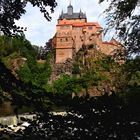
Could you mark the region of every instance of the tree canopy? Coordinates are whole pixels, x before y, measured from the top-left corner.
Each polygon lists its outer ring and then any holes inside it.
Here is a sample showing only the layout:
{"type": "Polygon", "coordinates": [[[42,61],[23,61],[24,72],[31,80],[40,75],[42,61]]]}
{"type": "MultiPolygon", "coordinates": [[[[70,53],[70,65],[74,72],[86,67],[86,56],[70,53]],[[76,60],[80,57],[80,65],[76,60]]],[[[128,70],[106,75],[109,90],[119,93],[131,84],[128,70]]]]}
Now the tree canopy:
{"type": "Polygon", "coordinates": [[[46,9],[47,5],[48,6],[50,7],[50,11],[53,12],[57,4],[55,0],[11,0],[1,0],[0,3],[0,32],[1,30],[4,34],[11,35],[16,34],[18,32],[22,32],[24,30],[23,27],[20,27],[15,24],[15,20],[19,20],[21,18],[22,14],[25,14],[26,12],[25,8],[27,4],[27,3],[31,3],[33,7],[39,7],[40,11],[44,14],[44,16],[47,20],[51,20],[51,16],[50,18],[49,13],[46,9]]]}
{"type": "MultiPolygon", "coordinates": [[[[125,46],[126,46],[128,54],[139,54],[140,52],[140,14],[139,10],[140,6],[140,1],[138,0],[109,0],[108,2],[110,3],[108,9],[105,10],[105,13],[107,13],[106,19],[107,21],[108,29],[106,30],[112,29],[112,28],[116,30],[116,34],[125,46]]],[[[99,2],[102,2],[106,0],[104,0],[99,0],[99,2]]]]}

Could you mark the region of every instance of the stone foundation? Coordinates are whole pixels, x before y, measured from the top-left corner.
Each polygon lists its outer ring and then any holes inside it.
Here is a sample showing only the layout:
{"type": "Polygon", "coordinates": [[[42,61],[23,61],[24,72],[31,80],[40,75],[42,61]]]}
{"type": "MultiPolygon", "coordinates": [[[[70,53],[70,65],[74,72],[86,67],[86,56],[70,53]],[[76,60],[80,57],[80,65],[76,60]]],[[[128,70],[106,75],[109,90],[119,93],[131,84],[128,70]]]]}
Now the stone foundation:
{"type": "Polygon", "coordinates": [[[61,63],[54,64],[52,70],[52,74],[50,80],[51,81],[53,81],[57,79],[57,77],[58,79],[60,75],[66,74],[71,75],[72,73],[73,64],[73,60],[71,59],[67,59],[65,62],[61,63]]]}

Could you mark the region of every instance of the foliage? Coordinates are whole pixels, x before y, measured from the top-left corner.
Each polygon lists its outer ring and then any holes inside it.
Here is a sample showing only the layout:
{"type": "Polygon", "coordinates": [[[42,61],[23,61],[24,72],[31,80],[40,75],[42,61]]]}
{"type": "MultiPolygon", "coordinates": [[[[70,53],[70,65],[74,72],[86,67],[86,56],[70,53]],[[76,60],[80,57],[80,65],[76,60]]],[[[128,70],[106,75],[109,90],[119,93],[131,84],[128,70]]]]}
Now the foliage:
{"type": "MultiPolygon", "coordinates": [[[[24,139],[29,140],[35,140],[33,139],[43,140],[47,139],[49,140],[56,139],[60,140],[62,139],[69,140],[73,140],[98,139],[102,140],[106,139],[110,140],[115,139],[124,140],[137,139],[140,135],[139,129],[140,125],[139,120],[140,114],[132,111],[128,111],[121,100],[116,96],[112,95],[113,96],[106,96],[91,98],[80,98],[76,97],[70,101],[72,103],[71,104],[70,108],[66,110],[67,114],[66,116],[59,115],[55,115],[44,112],[44,114],[40,113],[37,114],[37,120],[32,121],[34,122],[29,121],[30,125],[24,130],[19,130],[19,131],[15,133],[13,132],[9,132],[5,130],[0,132],[1,138],[2,139],[6,138],[12,140],[16,139],[20,140],[24,139]]],[[[62,101],[67,103],[67,100],[62,101]]]]}
{"type": "Polygon", "coordinates": [[[80,74],[80,70],[79,65],[75,62],[73,63],[72,74],[80,74]]]}
{"type": "Polygon", "coordinates": [[[88,46],[85,46],[85,49],[81,49],[77,54],[73,65],[74,66],[73,70],[73,74],[75,74],[78,76],[80,76],[80,80],[81,80],[79,84],[84,88],[87,94],[88,94],[88,90],[95,90],[101,94],[105,94],[102,92],[107,92],[108,94],[113,91],[116,92],[117,90],[116,78],[119,77],[120,77],[121,67],[123,67],[110,56],[107,56],[99,52],[96,48],[92,48],[88,46]]]}
{"type": "MultiPolygon", "coordinates": [[[[24,130],[19,130],[17,133],[11,132],[10,133],[5,130],[0,132],[0,139],[28,139],[26,140],[36,139],[40,140],[47,139],[106,139],[110,140],[113,139],[129,139],[138,139],[140,135],[139,128],[139,118],[140,116],[139,111],[135,112],[135,107],[139,108],[140,97],[139,92],[139,79],[140,75],[139,62],[140,64],[139,57],[133,60],[129,60],[121,66],[109,57],[100,55],[94,59],[92,57],[87,57],[88,51],[82,48],[79,53],[79,57],[76,60],[75,64],[76,68],[73,72],[75,76],[62,75],[51,85],[47,84],[51,71],[51,56],[46,53],[44,58],[48,60],[45,64],[38,64],[36,61],[36,52],[31,46],[30,42],[21,37],[22,38],[9,38],[4,36],[0,38],[1,52],[0,58],[12,57],[19,56],[12,53],[18,53],[27,58],[27,62],[21,68],[19,72],[20,79],[15,78],[2,62],[0,62],[0,93],[2,98],[3,92],[4,91],[8,93],[12,98],[13,103],[18,107],[22,107],[24,105],[29,106],[33,106],[37,111],[41,112],[36,120],[35,120],[24,130]],[[88,88],[92,87],[97,87],[102,81],[104,85],[110,84],[109,87],[114,86],[120,90],[124,89],[121,97],[128,104],[124,104],[118,97],[113,94],[110,96],[104,96],[92,98],[82,97],[80,98],[76,97],[70,101],[70,98],[62,98],[67,100],[61,100],[61,104],[68,105],[67,116],[55,116],[45,112],[46,108],[48,109],[48,104],[51,104],[47,94],[45,90],[53,91],[53,101],[58,102],[59,98],[54,98],[55,96],[60,95],[67,97],[73,93],[77,94],[84,88],[88,94],[88,88]]],[[[136,45],[134,49],[129,48],[130,52],[139,52],[139,40],[138,35],[139,21],[134,25],[135,29],[131,28],[127,31],[125,27],[120,27],[127,23],[119,22],[119,18],[126,15],[118,13],[126,11],[131,18],[131,9],[132,7],[135,8],[136,1],[133,1],[134,5],[131,7],[130,3],[133,4],[132,1],[124,0],[120,1],[112,0],[112,5],[115,9],[119,10],[113,15],[114,19],[108,24],[111,24],[118,19],[116,30],[119,26],[119,37],[124,40],[126,40],[126,45],[136,45]],[[116,2],[117,6],[113,6],[113,2],[116,2]],[[128,43],[128,38],[131,41],[128,43]],[[121,5],[117,7],[118,3],[121,5]],[[127,34],[123,34],[127,32],[127,34]]],[[[11,29],[16,32],[17,30],[13,19],[19,19],[21,15],[20,14],[25,12],[24,7],[28,1],[0,1],[3,7],[4,6],[0,14],[2,18],[6,17],[7,25],[5,28],[4,26],[6,22],[4,24],[0,23],[3,32],[7,34],[11,34],[11,29]],[[18,5],[17,11],[12,10],[10,15],[8,10],[12,7],[16,7],[18,5]],[[3,15],[7,13],[7,16],[3,15]],[[17,12],[20,15],[16,15],[17,12]]],[[[44,5],[47,5],[48,0],[43,6],[41,1],[29,1],[29,2],[40,7],[41,11],[48,15],[44,9],[44,5]]],[[[134,16],[132,20],[134,20],[133,25],[138,17],[134,16]]],[[[132,22],[130,21],[128,26],[132,27],[132,22]]],[[[92,45],[88,49],[93,50],[92,45]]],[[[18,113],[16,108],[14,112],[18,113]]],[[[109,94],[108,90],[104,91],[109,94]]],[[[108,12],[112,12],[111,8],[108,12]]],[[[114,27],[115,23],[111,26],[114,27]]]]}
{"type": "MultiPolygon", "coordinates": [[[[21,80],[25,82],[26,84],[26,82],[30,82],[34,85],[41,88],[46,88],[44,87],[47,82],[48,82],[51,72],[51,67],[49,63],[49,62],[48,63],[46,59],[46,62],[42,64],[38,63],[36,63],[36,59],[35,61],[32,57],[29,59],[28,59],[26,64],[21,67],[18,73],[20,78],[21,78],[21,80]]],[[[49,59],[47,60],[49,61],[49,59]]]]}
{"type": "Polygon", "coordinates": [[[55,52],[53,47],[52,44],[52,39],[49,39],[48,43],[47,41],[44,47],[40,47],[39,50],[38,59],[40,59],[44,60],[51,57],[52,59],[54,56],[54,52],[55,52]]]}
{"type": "MultiPolygon", "coordinates": [[[[83,89],[85,89],[86,94],[88,94],[88,89],[95,88],[93,87],[97,87],[102,84],[100,83],[104,83],[103,86],[104,86],[109,82],[110,84],[111,82],[110,86],[113,86],[111,84],[114,84],[112,81],[114,80],[115,83],[115,77],[113,75],[117,74],[117,70],[119,69],[119,64],[114,61],[111,57],[106,56],[102,56],[102,58],[100,59],[93,59],[92,56],[86,56],[85,55],[86,59],[83,57],[84,51],[83,53],[81,49],[80,51],[80,55],[79,53],[73,65],[73,73],[75,76],[74,81],[66,81],[66,79],[63,79],[64,77],[59,78],[57,81],[58,83],[54,83],[54,85],[56,85],[58,84],[58,86],[56,89],[60,90],[63,86],[63,90],[61,90],[62,94],[66,90],[67,93],[72,86],[73,88],[73,85],[79,85],[80,92],[83,89]],[[69,89],[66,88],[68,85],[69,89]],[[84,64],[83,62],[84,59],[84,64]]],[[[73,80],[73,75],[72,78],[73,80]]],[[[72,93],[73,89],[71,92],[72,93]]],[[[76,88],[75,86],[74,88],[76,88]]]]}
{"type": "Polygon", "coordinates": [[[58,79],[54,81],[53,86],[53,91],[54,93],[59,95],[60,94],[61,95],[62,94],[66,95],[64,94],[71,94],[72,91],[70,91],[70,87],[68,90],[68,83],[70,80],[70,76],[66,75],[62,75],[62,77],[61,75],[59,79],[58,77],[58,79]]]}
{"type": "MultiPolygon", "coordinates": [[[[136,57],[136,58],[128,60],[126,62],[122,67],[122,73],[121,75],[123,76],[120,76],[124,79],[123,82],[125,79],[125,83],[123,83],[124,88],[125,87],[130,86],[139,85],[139,78],[140,74],[139,76],[140,68],[140,58],[138,57],[136,57]]],[[[120,83],[123,81],[119,80],[120,83]]]]}
{"type": "MultiPolygon", "coordinates": [[[[136,55],[140,53],[140,37],[139,39],[140,33],[140,14],[139,12],[140,4],[139,0],[110,0],[109,6],[105,11],[105,13],[107,13],[106,19],[107,21],[108,29],[106,30],[109,30],[113,28],[115,28],[117,36],[122,42],[126,47],[127,51],[127,53],[131,55],[135,53],[136,55]]],[[[105,0],[99,0],[101,2],[105,0]]]]}
{"type": "Polygon", "coordinates": [[[10,55],[11,55],[11,54],[16,52],[18,56],[19,55],[23,57],[26,57],[27,59],[28,55],[29,55],[33,57],[35,57],[37,53],[35,49],[32,47],[31,43],[27,40],[23,34],[21,34],[21,36],[10,37],[3,35],[4,36],[0,36],[0,58],[3,59],[1,58],[6,57],[10,55]]]}
{"type": "Polygon", "coordinates": [[[48,99],[47,95],[43,89],[45,88],[43,86],[47,83],[51,72],[51,68],[49,58],[47,58],[48,60],[44,65],[43,63],[41,67],[40,65],[42,64],[38,64],[36,59],[37,57],[37,50],[34,49],[28,40],[26,40],[24,35],[20,36],[10,37],[4,36],[0,36],[0,49],[2,50],[0,53],[0,61],[1,59],[0,66],[0,70],[1,76],[0,74],[1,98],[4,102],[3,97],[4,93],[7,93],[7,98],[10,97],[9,100],[19,108],[25,105],[26,106],[34,106],[35,109],[39,108],[37,104],[38,103],[39,103],[41,107],[43,103],[45,109],[45,107],[49,100],[48,99]],[[13,62],[19,59],[23,58],[24,56],[25,60],[18,71],[19,72],[15,71],[18,76],[16,74],[16,78],[12,73],[13,70],[11,66],[12,62],[13,62]]]}
{"type": "Polygon", "coordinates": [[[135,84],[140,86],[140,71],[136,71],[134,74],[133,73],[130,81],[129,84],[131,85],[135,85],[135,84]]]}
{"type": "Polygon", "coordinates": [[[54,95],[59,96],[64,96],[65,99],[65,96],[70,96],[71,98],[72,94],[73,94],[77,95],[81,90],[82,89],[81,82],[81,78],[78,78],[74,76],[70,76],[65,74],[66,75],[61,75],[58,79],[53,82],[52,86],[52,90],[54,94],[54,95]]]}
{"type": "Polygon", "coordinates": [[[32,46],[28,40],[26,40],[24,35],[23,34],[20,36],[10,37],[4,36],[0,36],[0,43],[1,47],[0,48],[1,52],[0,53],[1,59],[8,68],[11,68],[11,64],[10,61],[17,59],[15,58],[20,58],[24,57],[27,59],[26,64],[23,65],[18,72],[19,76],[19,77],[22,81],[26,83],[30,82],[34,85],[42,88],[48,81],[48,79],[51,73],[51,64],[50,66],[52,56],[49,54],[45,56],[46,61],[44,65],[43,63],[41,68],[40,65],[42,64],[38,64],[37,61],[37,50],[33,47],[32,46]]]}
{"type": "MultiPolygon", "coordinates": [[[[16,115],[18,113],[18,109],[22,108],[24,106],[31,107],[38,111],[44,110],[48,109],[49,105],[48,102],[50,102],[48,97],[45,91],[40,87],[38,87],[34,85],[30,82],[25,83],[26,81],[24,82],[18,79],[12,74],[10,70],[6,68],[4,64],[0,62],[0,74],[1,72],[0,79],[0,83],[2,92],[1,93],[1,97],[3,96],[4,92],[7,93],[7,97],[4,98],[8,98],[9,96],[9,99],[15,107],[15,111],[16,115]]],[[[27,76],[26,79],[24,80],[27,80],[27,76]]],[[[23,73],[26,74],[28,73],[23,73]]]]}
{"type": "Polygon", "coordinates": [[[128,108],[133,110],[135,107],[135,111],[139,112],[138,106],[139,108],[140,104],[140,86],[134,85],[135,86],[131,86],[127,87],[127,91],[126,89],[125,92],[117,94],[122,98],[124,99],[122,100],[124,100],[126,105],[130,107],[128,108]]]}
{"type": "Polygon", "coordinates": [[[1,57],[9,55],[10,52],[11,54],[10,50],[12,50],[11,43],[11,39],[9,37],[5,36],[0,36],[0,53],[1,51],[0,56],[1,57]]]}
{"type": "Polygon", "coordinates": [[[19,72],[20,78],[25,83],[30,83],[30,82],[34,85],[40,87],[42,87],[42,83],[46,83],[51,72],[51,67],[47,64],[46,63],[42,71],[40,67],[39,69],[36,62],[37,51],[38,50],[33,47],[32,47],[29,41],[25,39],[25,37],[21,32],[23,31],[23,27],[19,27],[15,25],[15,20],[19,20],[22,15],[26,13],[25,6],[26,8],[27,3],[31,3],[34,7],[35,6],[39,7],[41,12],[43,13],[45,18],[48,20],[52,19],[51,18],[48,11],[46,10],[46,6],[50,7],[51,12],[53,12],[53,11],[56,6],[56,1],[54,0],[38,0],[33,1],[29,0],[23,1],[16,0],[12,1],[6,0],[8,1],[2,0],[0,2],[0,31],[6,35],[13,35],[16,37],[0,36],[0,55],[1,59],[5,61],[6,63],[9,58],[10,55],[10,59],[13,53],[18,55],[16,56],[18,57],[22,57],[20,56],[27,58],[27,64],[24,65],[19,72]],[[38,75],[36,74],[39,73],[38,77],[36,79],[34,76],[38,75]],[[46,75],[45,70],[49,71],[46,75]],[[19,35],[16,34],[18,33],[19,35]]]}
{"type": "Polygon", "coordinates": [[[31,74],[32,74],[30,69],[26,63],[25,65],[21,67],[19,73],[18,73],[21,80],[25,83],[29,83],[31,80],[32,79],[31,74]]]}
{"type": "MultiPolygon", "coordinates": [[[[23,27],[20,27],[15,24],[15,20],[19,20],[20,19],[22,15],[26,13],[25,6],[26,8],[27,3],[31,3],[34,8],[35,6],[39,8],[41,13],[43,13],[45,18],[48,20],[51,20],[51,16],[50,18],[49,13],[46,9],[47,6],[50,7],[51,12],[53,12],[56,5],[57,5],[55,0],[26,0],[22,1],[18,0],[1,0],[0,3],[0,23],[1,31],[5,34],[10,35],[14,34],[14,36],[17,32],[21,32],[23,31],[23,27]]],[[[24,30],[26,30],[25,28],[24,30]]]]}

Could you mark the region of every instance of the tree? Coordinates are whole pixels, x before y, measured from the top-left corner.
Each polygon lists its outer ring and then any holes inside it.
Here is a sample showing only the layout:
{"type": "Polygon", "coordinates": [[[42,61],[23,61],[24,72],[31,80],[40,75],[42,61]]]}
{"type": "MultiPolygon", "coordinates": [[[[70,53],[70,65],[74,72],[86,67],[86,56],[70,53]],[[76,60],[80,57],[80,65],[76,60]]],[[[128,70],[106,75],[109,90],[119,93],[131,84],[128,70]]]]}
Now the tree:
{"type": "Polygon", "coordinates": [[[49,13],[46,9],[47,6],[49,6],[52,13],[57,4],[55,0],[11,0],[1,0],[0,3],[0,31],[1,31],[5,34],[10,35],[14,35],[18,32],[22,32],[23,31],[23,27],[20,27],[15,24],[15,20],[19,20],[21,18],[22,14],[25,14],[26,12],[25,8],[27,4],[27,3],[31,3],[33,6],[34,7],[36,6],[40,8],[40,10],[44,15],[44,16],[47,20],[51,20],[51,16],[50,18],[49,13]]]}
{"type": "Polygon", "coordinates": [[[13,37],[10,37],[5,35],[1,35],[0,38],[0,55],[1,57],[5,57],[15,52],[20,53],[20,55],[22,55],[24,57],[28,57],[26,56],[30,55],[34,57],[38,56],[37,55],[37,50],[35,50],[35,49],[27,39],[26,39],[24,34],[20,34],[22,35],[17,35],[13,37]]]}
{"type": "Polygon", "coordinates": [[[30,69],[26,63],[25,65],[21,67],[18,73],[18,75],[20,78],[24,83],[29,83],[27,82],[31,81],[32,77],[32,74],[30,69]]]}
{"type": "MultiPolygon", "coordinates": [[[[35,140],[33,139],[42,140],[86,140],[84,139],[91,140],[97,139],[102,140],[138,140],[140,136],[139,128],[140,126],[139,120],[140,114],[135,112],[135,109],[130,112],[126,110],[126,106],[124,106],[122,101],[116,96],[112,95],[113,96],[106,96],[91,98],[78,98],[76,97],[70,100],[71,104],[70,108],[67,108],[67,112],[65,116],[59,115],[55,115],[48,113],[38,113],[37,119],[32,121],[33,122],[29,121],[30,125],[23,130],[21,128],[19,131],[15,132],[8,131],[9,127],[5,130],[0,130],[0,140],[35,140]]],[[[63,104],[67,102],[67,100],[63,100],[63,104]]]]}
{"type": "MultiPolygon", "coordinates": [[[[110,3],[108,8],[105,11],[107,14],[106,18],[108,27],[107,31],[111,29],[115,29],[116,31],[117,36],[126,47],[127,53],[129,55],[135,54],[139,54],[140,52],[140,15],[139,11],[138,11],[140,7],[140,1],[138,0],[109,0],[110,3]]],[[[102,2],[106,0],[104,0],[99,0],[99,2],[102,2]]]]}

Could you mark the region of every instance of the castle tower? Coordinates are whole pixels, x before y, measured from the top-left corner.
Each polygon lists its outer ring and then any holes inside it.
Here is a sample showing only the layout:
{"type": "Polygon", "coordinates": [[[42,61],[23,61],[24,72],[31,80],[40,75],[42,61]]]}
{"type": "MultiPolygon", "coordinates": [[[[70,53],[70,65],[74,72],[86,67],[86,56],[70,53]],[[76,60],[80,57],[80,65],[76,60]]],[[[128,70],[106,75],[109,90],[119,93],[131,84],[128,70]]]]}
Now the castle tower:
{"type": "Polygon", "coordinates": [[[107,55],[111,53],[114,47],[114,45],[112,42],[108,42],[108,43],[102,41],[102,34],[103,30],[101,26],[100,26],[98,22],[87,22],[87,18],[85,12],[84,14],[80,8],[80,11],[78,13],[74,12],[73,7],[70,2],[67,8],[67,12],[66,13],[62,11],[58,19],[58,23],[56,26],[56,33],[53,39],[55,51],[56,51],[55,59],[55,63],[61,63],[65,62],[68,58],[72,59],[74,54],[74,52],[78,52],[80,48],[84,45],[92,45],[90,44],[97,46],[97,48],[107,55]]]}
{"type": "Polygon", "coordinates": [[[68,15],[72,15],[73,13],[73,6],[71,4],[70,2],[70,4],[67,8],[67,13],[68,15]]]}
{"type": "MultiPolygon", "coordinates": [[[[54,38],[55,42],[56,57],[55,61],[56,63],[60,63],[65,62],[68,58],[72,59],[75,51],[76,52],[82,47],[83,43],[84,45],[89,44],[93,44],[94,41],[95,43],[95,37],[96,39],[97,35],[95,35],[95,32],[101,28],[98,23],[94,22],[91,23],[87,22],[87,18],[85,12],[84,14],[80,8],[80,10],[79,12],[75,12],[73,11],[73,7],[70,2],[67,8],[67,12],[65,14],[62,10],[61,14],[58,19],[58,23],[56,26],[56,30],[57,28],[56,34],[54,38]]],[[[98,34],[98,37],[101,41],[101,35],[98,34]]],[[[100,42],[99,40],[98,42],[100,42]]]]}
{"type": "Polygon", "coordinates": [[[84,13],[81,11],[77,13],[73,11],[73,6],[70,4],[72,3],[70,3],[67,8],[67,12],[65,13],[62,12],[58,19],[58,23],[62,23],[64,20],[68,20],[72,22],[77,22],[84,21],[85,22],[87,18],[85,13],[84,13]],[[79,16],[80,14],[80,18],[79,16]]]}

